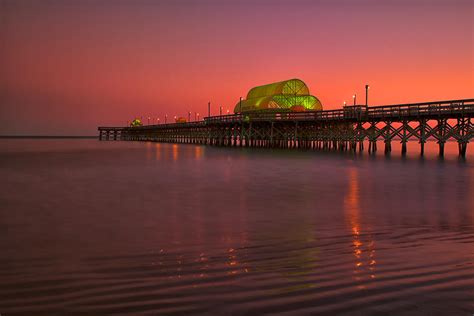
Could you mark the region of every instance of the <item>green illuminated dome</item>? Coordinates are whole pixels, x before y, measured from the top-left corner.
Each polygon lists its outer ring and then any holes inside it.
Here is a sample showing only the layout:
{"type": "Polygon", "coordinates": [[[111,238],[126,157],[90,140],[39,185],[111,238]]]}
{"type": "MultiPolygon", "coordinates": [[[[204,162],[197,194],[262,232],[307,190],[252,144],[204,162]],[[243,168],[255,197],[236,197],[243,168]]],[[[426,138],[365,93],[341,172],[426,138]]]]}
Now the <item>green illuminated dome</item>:
{"type": "Polygon", "coordinates": [[[309,90],[307,86],[302,80],[296,79],[292,79],[284,81],[278,82],[261,86],[254,87],[249,91],[246,99],[238,102],[234,109],[234,113],[262,110],[284,110],[284,109],[297,111],[306,110],[322,110],[322,104],[316,97],[309,94],[309,90]]]}
{"type": "Polygon", "coordinates": [[[130,123],[130,127],[137,127],[142,126],[142,123],[140,119],[137,118],[135,119],[130,123]]]}

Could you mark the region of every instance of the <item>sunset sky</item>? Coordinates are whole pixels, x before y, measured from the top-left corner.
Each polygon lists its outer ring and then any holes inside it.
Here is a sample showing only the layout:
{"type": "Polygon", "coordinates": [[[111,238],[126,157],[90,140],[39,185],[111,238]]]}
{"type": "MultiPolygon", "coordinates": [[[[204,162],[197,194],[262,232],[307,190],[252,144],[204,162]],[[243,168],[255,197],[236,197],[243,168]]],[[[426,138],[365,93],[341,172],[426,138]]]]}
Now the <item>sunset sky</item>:
{"type": "Polygon", "coordinates": [[[299,77],[308,84],[311,93],[320,99],[325,109],[338,108],[356,92],[363,101],[365,83],[371,84],[369,103],[373,105],[474,97],[474,0],[391,0],[387,1],[325,0],[186,0],[46,1],[0,0],[0,135],[95,135],[97,125],[124,125],[136,116],[141,117],[187,116],[187,111],[207,113],[207,102],[211,101],[215,115],[219,106],[232,110],[236,102],[253,86],[299,77]]]}

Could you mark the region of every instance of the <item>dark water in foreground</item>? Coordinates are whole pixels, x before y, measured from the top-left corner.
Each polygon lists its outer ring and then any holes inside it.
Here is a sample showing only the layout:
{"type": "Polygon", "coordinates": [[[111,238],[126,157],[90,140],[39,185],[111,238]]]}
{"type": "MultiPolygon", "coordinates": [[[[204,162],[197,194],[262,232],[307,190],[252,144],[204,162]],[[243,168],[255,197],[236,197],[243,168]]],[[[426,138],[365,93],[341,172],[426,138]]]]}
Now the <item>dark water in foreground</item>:
{"type": "Polygon", "coordinates": [[[328,152],[213,148],[201,146],[83,140],[0,140],[0,147],[0,312],[2,316],[18,313],[31,314],[179,314],[198,313],[218,315],[275,313],[306,314],[472,315],[474,311],[474,156],[470,147],[466,161],[457,160],[456,144],[448,144],[446,158],[442,161],[435,156],[436,144],[429,143],[427,158],[419,159],[417,144],[410,144],[408,157],[402,159],[396,147],[390,157],[328,152]]]}

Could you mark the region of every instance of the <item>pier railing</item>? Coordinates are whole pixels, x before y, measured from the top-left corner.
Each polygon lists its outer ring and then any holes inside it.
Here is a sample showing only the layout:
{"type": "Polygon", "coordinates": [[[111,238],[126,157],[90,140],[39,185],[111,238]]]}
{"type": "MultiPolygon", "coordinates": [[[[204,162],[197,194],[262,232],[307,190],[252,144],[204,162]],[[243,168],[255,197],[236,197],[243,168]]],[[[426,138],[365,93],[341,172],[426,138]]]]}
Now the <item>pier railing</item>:
{"type": "Polygon", "coordinates": [[[315,121],[350,120],[354,120],[369,121],[373,119],[423,117],[449,116],[470,115],[474,115],[474,99],[465,99],[461,100],[440,101],[420,103],[378,106],[366,107],[362,105],[356,106],[352,106],[342,109],[318,111],[292,112],[253,112],[245,114],[224,115],[220,116],[205,117],[204,121],[210,123],[226,123],[246,121],[266,121],[281,120],[302,121],[317,120],[315,121]]]}

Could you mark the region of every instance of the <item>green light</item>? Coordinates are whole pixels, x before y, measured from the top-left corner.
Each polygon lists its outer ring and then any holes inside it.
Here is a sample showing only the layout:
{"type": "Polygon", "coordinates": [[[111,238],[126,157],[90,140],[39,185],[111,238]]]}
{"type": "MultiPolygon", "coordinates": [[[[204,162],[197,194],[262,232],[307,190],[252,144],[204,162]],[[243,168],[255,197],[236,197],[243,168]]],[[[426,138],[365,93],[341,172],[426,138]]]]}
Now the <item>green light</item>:
{"type": "Polygon", "coordinates": [[[245,112],[260,110],[290,109],[302,106],[306,110],[322,110],[322,104],[317,98],[309,94],[309,90],[305,83],[298,79],[293,79],[284,81],[256,87],[253,88],[248,92],[247,99],[238,102],[234,109],[234,113],[245,112]]]}
{"type": "Polygon", "coordinates": [[[137,127],[142,126],[142,123],[140,119],[137,118],[135,119],[130,123],[130,127],[137,127]]]}

